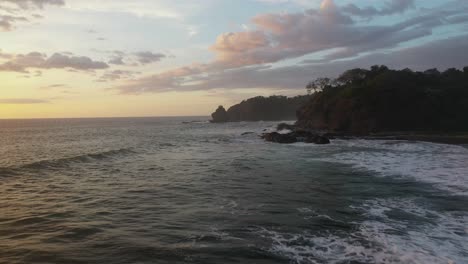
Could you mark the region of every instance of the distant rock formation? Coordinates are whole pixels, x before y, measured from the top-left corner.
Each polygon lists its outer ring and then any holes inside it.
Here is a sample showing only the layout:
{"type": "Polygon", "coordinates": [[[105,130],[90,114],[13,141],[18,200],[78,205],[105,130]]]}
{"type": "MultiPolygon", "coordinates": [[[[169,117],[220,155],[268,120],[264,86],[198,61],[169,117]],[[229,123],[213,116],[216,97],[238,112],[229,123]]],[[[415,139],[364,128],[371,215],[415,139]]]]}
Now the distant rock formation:
{"type": "Polygon", "coordinates": [[[219,106],[216,111],[212,114],[212,118],[211,122],[214,123],[221,123],[228,122],[229,120],[229,118],[227,112],[223,106],[219,106]]]}
{"type": "Polygon", "coordinates": [[[291,120],[296,120],[296,111],[309,100],[310,96],[298,96],[289,98],[284,96],[279,96],[263,97],[259,96],[243,101],[239,104],[230,107],[227,111],[221,105],[212,115],[212,123],[248,121],[268,121],[291,120]]]}

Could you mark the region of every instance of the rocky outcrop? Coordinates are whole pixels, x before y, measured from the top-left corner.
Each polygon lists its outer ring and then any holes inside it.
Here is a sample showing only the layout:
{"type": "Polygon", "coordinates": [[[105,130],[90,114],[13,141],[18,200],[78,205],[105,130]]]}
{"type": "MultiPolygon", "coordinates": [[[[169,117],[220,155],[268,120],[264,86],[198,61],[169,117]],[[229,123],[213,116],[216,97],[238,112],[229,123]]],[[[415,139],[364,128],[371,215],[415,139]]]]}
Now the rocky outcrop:
{"type": "Polygon", "coordinates": [[[269,142],[272,142],[284,144],[289,144],[298,142],[298,139],[291,133],[285,134],[281,134],[277,132],[272,132],[270,133],[266,133],[262,135],[263,139],[264,139],[269,142]]]}
{"type": "Polygon", "coordinates": [[[317,134],[312,132],[306,131],[291,131],[293,132],[283,134],[277,132],[263,133],[262,138],[269,142],[279,143],[284,144],[290,144],[298,142],[301,142],[317,144],[330,144],[330,140],[325,136],[317,134]]]}
{"type": "Polygon", "coordinates": [[[228,122],[229,120],[227,112],[223,106],[219,106],[217,110],[212,114],[212,118],[211,122],[214,123],[221,123],[228,122]]]}
{"type": "Polygon", "coordinates": [[[213,123],[226,122],[253,121],[269,121],[292,120],[296,120],[296,111],[307,102],[310,96],[298,96],[289,98],[284,96],[279,96],[263,97],[259,96],[244,101],[231,107],[226,112],[223,107],[219,107],[213,115],[213,123]]]}

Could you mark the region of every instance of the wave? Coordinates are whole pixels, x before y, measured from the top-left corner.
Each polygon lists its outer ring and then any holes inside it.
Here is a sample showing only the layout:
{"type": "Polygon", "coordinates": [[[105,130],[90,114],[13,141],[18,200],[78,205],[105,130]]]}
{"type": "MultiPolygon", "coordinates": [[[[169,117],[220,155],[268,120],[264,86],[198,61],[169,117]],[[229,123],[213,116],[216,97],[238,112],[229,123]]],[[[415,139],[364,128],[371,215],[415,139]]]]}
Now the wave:
{"type": "Polygon", "coordinates": [[[64,158],[58,159],[44,160],[28,164],[12,167],[6,167],[0,168],[0,174],[5,175],[16,175],[20,172],[27,171],[31,171],[60,169],[77,163],[86,163],[98,161],[103,160],[122,155],[127,155],[137,153],[130,149],[116,149],[118,150],[113,150],[95,153],[84,154],[71,157],[64,158]]]}
{"type": "Polygon", "coordinates": [[[395,141],[379,141],[352,140],[348,141],[338,141],[334,143],[339,147],[339,151],[326,158],[317,158],[321,161],[340,163],[349,165],[358,170],[365,170],[370,171],[382,176],[388,176],[409,177],[417,181],[428,183],[439,189],[445,190],[457,195],[468,195],[468,162],[468,149],[461,146],[421,142],[395,141]]]}
{"type": "Polygon", "coordinates": [[[263,228],[254,231],[268,241],[270,245],[266,250],[273,254],[289,259],[294,263],[378,263],[389,264],[406,263],[410,264],[431,263],[437,264],[456,263],[464,263],[465,257],[464,246],[467,242],[468,231],[465,226],[468,216],[465,212],[441,212],[425,208],[410,200],[396,199],[366,201],[362,206],[352,208],[366,216],[367,220],[360,223],[354,223],[355,227],[351,233],[324,232],[320,233],[291,233],[263,228]]]}

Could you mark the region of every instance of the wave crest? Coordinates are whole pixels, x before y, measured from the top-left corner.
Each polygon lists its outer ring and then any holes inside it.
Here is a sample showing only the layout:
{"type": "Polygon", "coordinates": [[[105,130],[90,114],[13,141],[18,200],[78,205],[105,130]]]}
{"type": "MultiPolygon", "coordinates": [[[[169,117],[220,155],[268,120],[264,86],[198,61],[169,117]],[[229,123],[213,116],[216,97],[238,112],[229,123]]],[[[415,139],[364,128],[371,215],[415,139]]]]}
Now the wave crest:
{"type": "Polygon", "coordinates": [[[102,152],[79,155],[60,159],[56,159],[44,160],[15,167],[8,167],[0,168],[0,173],[4,175],[15,175],[22,171],[27,171],[50,170],[59,169],[78,163],[86,163],[109,159],[117,156],[133,154],[137,153],[130,149],[119,149],[115,150],[111,150],[102,152]]]}

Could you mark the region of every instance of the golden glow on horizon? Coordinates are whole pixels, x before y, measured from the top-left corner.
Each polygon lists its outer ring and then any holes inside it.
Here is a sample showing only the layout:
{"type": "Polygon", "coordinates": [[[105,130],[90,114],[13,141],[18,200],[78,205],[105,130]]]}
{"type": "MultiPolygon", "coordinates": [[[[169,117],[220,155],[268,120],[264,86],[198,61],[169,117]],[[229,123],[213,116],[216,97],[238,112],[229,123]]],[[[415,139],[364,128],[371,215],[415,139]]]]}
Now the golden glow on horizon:
{"type": "Polygon", "coordinates": [[[242,1],[170,1],[148,0],[74,0],[57,1],[29,0],[25,1],[9,1],[4,5],[0,4],[0,13],[4,15],[13,11],[15,17],[7,18],[0,25],[1,40],[0,53],[0,118],[42,118],[210,115],[219,104],[228,107],[245,99],[257,96],[281,95],[292,96],[305,93],[304,85],[317,77],[334,78],[345,70],[356,67],[367,68],[375,64],[387,65],[393,68],[405,68],[409,66],[415,70],[431,68],[463,67],[467,60],[463,48],[468,41],[466,30],[468,19],[461,18],[468,4],[455,5],[441,1],[410,1],[392,0],[386,1],[364,0],[351,6],[350,0],[284,1],[253,0],[247,4],[242,1]],[[218,15],[228,9],[233,11],[233,16],[218,15]],[[356,36],[351,42],[349,36],[356,36]],[[423,21],[419,17],[428,18],[423,21]]]}
{"type": "Polygon", "coordinates": [[[265,89],[242,89],[230,91],[202,91],[184,92],[152,93],[140,95],[123,95],[111,90],[107,90],[110,84],[95,82],[96,77],[60,70],[48,70],[39,78],[23,78],[24,74],[14,73],[0,73],[0,81],[5,87],[0,93],[0,119],[33,118],[62,118],[95,117],[168,116],[209,116],[217,106],[221,104],[228,107],[242,100],[258,95],[272,95],[272,91],[265,89]],[[46,88],[52,84],[63,84],[64,86],[46,88]],[[8,100],[27,100],[20,102],[8,100]]]}
{"type": "MultiPolygon", "coordinates": [[[[108,84],[96,83],[93,78],[85,78],[81,75],[58,70],[54,70],[43,74],[42,78],[22,78],[20,74],[14,73],[0,73],[0,81],[9,89],[3,89],[0,94],[0,119],[29,118],[64,118],[87,117],[117,117],[140,116],[207,116],[220,104],[230,106],[236,102],[221,94],[217,94],[212,91],[158,93],[139,95],[124,95],[118,94],[114,91],[106,90],[108,84]],[[32,103],[4,102],[12,99],[30,100],[44,100],[39,102],[32,103]],[[43,88],[51,84],[66,84],[62,87],[52,88],[43,88]]],[[[250,92],[240,99],[245,99],[251,96],[250,92]]],[[[261,94],[264,91],[257,91],[261,94]]]]}

